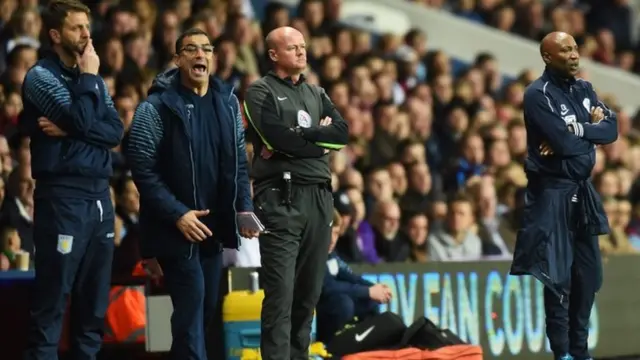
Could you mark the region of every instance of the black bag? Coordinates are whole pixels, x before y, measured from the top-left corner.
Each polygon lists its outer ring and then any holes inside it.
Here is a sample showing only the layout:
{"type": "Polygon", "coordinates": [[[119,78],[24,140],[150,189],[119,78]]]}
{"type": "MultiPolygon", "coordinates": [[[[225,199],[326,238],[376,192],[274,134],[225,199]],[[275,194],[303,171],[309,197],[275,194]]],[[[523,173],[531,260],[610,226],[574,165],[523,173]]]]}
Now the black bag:
{"type": "Polygon", "coordinates": [[[423,317],[414,322],[406,331],[402,338],[401,343],[402,347],[413,347],[430,350],[435,350],[445,346],[467,344],[448,329],[443,329],[439,328],[431,321],[427,318],[423,317]]]}
{"type": "Polygon", "coordinates": [[[402,319],[397,315],[391,312],[385,312],[362,321],[354,325],[349,325],[335,336],[327,345],[327,351],[333,356],[338,358],[342,356],[360,352],[382,349],[397,348],[407,328],[402,319]]]}

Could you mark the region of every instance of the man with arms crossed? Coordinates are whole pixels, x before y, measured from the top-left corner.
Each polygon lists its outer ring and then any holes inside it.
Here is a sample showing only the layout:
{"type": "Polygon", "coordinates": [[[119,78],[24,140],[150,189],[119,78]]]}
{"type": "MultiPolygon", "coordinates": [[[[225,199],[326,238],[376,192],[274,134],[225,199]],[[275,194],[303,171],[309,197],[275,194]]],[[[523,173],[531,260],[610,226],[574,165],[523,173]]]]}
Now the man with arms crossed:
{"type": "Polygon", "coordinates": [[[19,125],[20,131],[31,138],[32,174],[37,183],[34,195],[34,230],[36,279],[31,308],[31,322],[25,359],[56,359],[58,345],[67,298],[71,294],[71,331],[72,357],[93,359],[100,350],[104,324],[104,315],[108,306],[112,257],[114,248],[114,212],[110,198],[109,179],[112,174],[111,149],[119,145],[123,132],[123,127],[103,80],[97,75],[100,63],[92,44],[90,34],[89,9],[78,0],[53,0],[43,12],[43,21],[53,50],[26,73],[23,89],[24,108],[19,125]]]}
{"type": "Polygon", "coordinates": [[[618,135],[616,114],[599,101],[591,83],[575,77],[579,70],[579,58],[578,47],[573,37],[560,31],[548,34],[543,40],[540,49],[546,68],[543,75],[527,88],[524,98],[524,114],[527,131],[528,155],[525,165],[528,178],[522,227],[519,232],[511,271],[513,275],[533,275],[545,285],[544,294],[546,321],[546,331],[555,359],[570,360],[591,360],[588,349],[589,320],[596,293],[602,284],[602,268],[597,236],[609,232],[608,222],[599,197],[589,179],[595,162],[595,145],[608,144],[616,140],[618,135]]]}
{"type": "MultiPolygon", "coordinates": [[[[140,194],[141,251],[144,258],[156,258],[164,274],[164,281],[172,300],[174,310],[171,320],[172,337],[171,358],[178,360],[206,360],[205,329],[214,312],[217,301],[223,247],[238,249],[239,237],[236,215],[241,212],[252,212],[243,127],[239,103],[231,88],[225,85],[211,74],[214,69],[214,49],[206,33],[198,29],[191,29],[180,35],[176,42],[175,64],[179,67],[158,75],[149,91],[149,97],[138,106],[130,131],[126,150],[133,177],[140,194]]],[[[259,234],[245,229],[239,229],[243,237],[252,238],[259,234]]]]}
{"type": "Polygon", "coordinates": [[[256,153],[252,168],[257,215],[268,231],[259,236],[262,266],[261,283],[265,292],[261,317],[261,354],[263,359],[307,359],[313,311],[321,292],[330,241],[333,206],[328,155],[329,150],[340,150],[348,141],[348,127],[323,89],[306,83],[303,73],[307,66],[305,40],[300,32],[290,27],[280,27],[268,34],[266,41],[273,70],[250,86],[245,96],[245,111],[251,126],[250,133],[256,153]]]}

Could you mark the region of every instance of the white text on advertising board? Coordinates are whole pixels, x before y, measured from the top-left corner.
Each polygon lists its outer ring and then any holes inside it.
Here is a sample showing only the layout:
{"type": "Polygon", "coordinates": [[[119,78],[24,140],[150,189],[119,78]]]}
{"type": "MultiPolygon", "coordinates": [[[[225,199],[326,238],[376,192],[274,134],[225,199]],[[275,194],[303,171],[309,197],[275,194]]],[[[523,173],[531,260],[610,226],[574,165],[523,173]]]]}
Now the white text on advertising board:
{"type": "MultiPolygon", "coordinates": [[[[534,353],[550,352],[548,342],[545,335],[545,328],[542,285],[533,278],[509,276],[497,271],[490,271],[481,282],[477,272],[440,273],[436,272],[418,273],[397,273],[363,274],[365,278],[373,282],[386,284],[393,290],[394,298],[390,304],[382,306],[382,311],[389,310],[401,316],[406,324],[411,324],[418,316],[425,316],[442,328],[448,328],[462,339],[473,344],[485,343],[489,347],[484,350],[494,357],[508,354],[517,355],[523,352],[534,353]],[[424,302],[419,306],[424,310],[424,314],[417,314],[416,306],[419,301],[424,302]]],[[[595,304],[590,321],[589,348],[594,350],[598,341],[598,312],[595,304]]]]}

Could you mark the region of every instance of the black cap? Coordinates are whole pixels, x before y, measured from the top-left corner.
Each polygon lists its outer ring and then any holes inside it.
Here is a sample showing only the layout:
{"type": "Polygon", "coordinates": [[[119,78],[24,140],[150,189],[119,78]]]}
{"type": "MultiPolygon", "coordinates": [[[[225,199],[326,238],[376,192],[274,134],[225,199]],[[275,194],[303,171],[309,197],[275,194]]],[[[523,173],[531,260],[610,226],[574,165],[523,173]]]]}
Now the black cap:
{"type": "Polygon", "coordinates": [[[339,192],[334,193],[334,206],[340,215],[351,215],[353,212],[353,207],[349,198],[346,193],[347,192],[341,191],[337,191],[339,192]]]}

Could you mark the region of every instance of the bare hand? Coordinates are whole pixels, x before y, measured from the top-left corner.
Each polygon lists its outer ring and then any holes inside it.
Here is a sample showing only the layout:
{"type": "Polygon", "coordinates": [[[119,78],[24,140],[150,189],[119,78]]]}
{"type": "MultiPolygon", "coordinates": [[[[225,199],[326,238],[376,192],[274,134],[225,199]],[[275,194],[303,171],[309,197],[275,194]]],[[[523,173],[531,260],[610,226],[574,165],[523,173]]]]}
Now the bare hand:
{"type": "Polygon", "coordinates": [[[392,299],[392,294],[388,286],[380,284],[375,284],[369,288],[369,295],[371,299],[379,303],[387,303],[392,299]]]}
{"type": "Polygon", "coordinates": [[[320,121],[319,126],[328,126],[332,124],[332,119],[330,117],[326,117],[320,121]]]}
{"type": "Polygon", "coordinates": [[[266,160],[272,157],[273,153],[274,152],[269,150],[265,147],[267,146],[263,146],[260,155],[261,157],[266,160]]]}
{"type": "Polygon", "coordinates": [[[41,117],[38,119],[38,123],[42,131],[48,136],[61,137],[67,136],[67,133],[65,132],[47,118],[45,117],[41,117]]]}
{"type": "Polygon", "coordinates": [[[177,226],[182,233],[189,241],[194,242],[200,242],[213,235],[210,229],[197,218],[202,217],[208,215],[210,211],[208,210],[191,210],[181,217],[177,222],[177,226]]]}
{"type": "Polygon", "coordinates": [[[591,122],[594,123],[598,123],[604,119],[604,110],[600,107],[591,107],[591,122]]]}
{"type": "MultiPolygon", "coordinates": [[[[251,239],[255,238],[259,236],[259,232],[245,228],[240,228],[239,231],[240,235],[245,238],[247,239],[251,239]]],[[[251,212],[242,212],[238,214],[251,214],[251,212]]]]}
{"type": "Polygon", "coordinates": [[[245,228],[241,228],[239,231],[241,236],[247,239],[251,239],[256,238],[259,236],[259,232],[251,230],[245,228]]]}
{"type": "Polygon", "coordinates": [[[87,44],[82,55],[76,55],[76,59],[81,73],[86,73],[90,74],[97,75],[99,70],[100,64],[100,60],[96,52],[91,40],[90,38],[87,44]]]}
{"type": "Polygon", "coordinates": [[[545,141],[540,145],[539,149],[542,156],[547,156],[555,154],[547,142],[545,141]]]}

